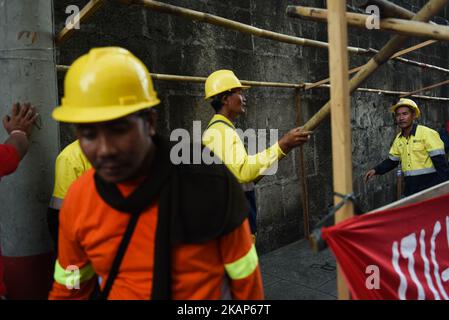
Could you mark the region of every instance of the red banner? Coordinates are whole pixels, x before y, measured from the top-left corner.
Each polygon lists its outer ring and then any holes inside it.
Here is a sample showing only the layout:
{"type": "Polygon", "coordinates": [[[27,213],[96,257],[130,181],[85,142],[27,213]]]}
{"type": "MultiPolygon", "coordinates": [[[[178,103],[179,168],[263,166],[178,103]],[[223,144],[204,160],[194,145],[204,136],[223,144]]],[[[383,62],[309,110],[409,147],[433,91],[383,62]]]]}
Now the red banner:
{"type": "Polygon", "coordinates": [[[335,256],[348,285],[353,299],[396,299],[407,300],[426,299],[449,300],[449,194],[435,198],[393,209],[355,217],[331,227],[322,229],[322,234],[335,256]]]}

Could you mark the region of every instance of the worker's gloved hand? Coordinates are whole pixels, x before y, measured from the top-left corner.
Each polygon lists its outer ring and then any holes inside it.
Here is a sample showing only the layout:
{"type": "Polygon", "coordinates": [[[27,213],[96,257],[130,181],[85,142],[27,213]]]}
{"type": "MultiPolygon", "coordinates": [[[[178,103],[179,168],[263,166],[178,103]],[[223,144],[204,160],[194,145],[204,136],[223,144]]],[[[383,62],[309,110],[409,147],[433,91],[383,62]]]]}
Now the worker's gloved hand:
{"type": "Polygon", "coordinates": [[[367,172],[366,173],[364,177],[365,184],[367,182],[368,182],[369,179],[375,175],[376,175],[376,173],[375,169],[372,169],[367,172]]]}
{"type": "Polygon", "coordinates": [[[3,119],[3,125],[6,131],[10,134],[15,130],[24,131],[28,137],[31,133],[32,127],[38,116],[35,108],[29,103],[20,104],[18,103],[14,103],[11,111],[11,115],[6,115],[3,119]]]}
{"type": "Polygon", "coordinates": [[[313,132],[311,131],[307,131],[302,127],[298,127],[291,130],[286,134],[278,141],[279,145],[283,152],[287,154],[289,152],[294,148],[302,145],[310,139],[310,137],[313,132]]]}

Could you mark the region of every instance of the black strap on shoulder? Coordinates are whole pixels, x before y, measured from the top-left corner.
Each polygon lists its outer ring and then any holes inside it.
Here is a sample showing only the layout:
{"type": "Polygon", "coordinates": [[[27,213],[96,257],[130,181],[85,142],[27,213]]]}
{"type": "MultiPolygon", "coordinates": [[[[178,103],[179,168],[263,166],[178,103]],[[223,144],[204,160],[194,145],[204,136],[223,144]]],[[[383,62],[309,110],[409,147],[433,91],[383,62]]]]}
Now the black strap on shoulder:
{"type": "Polygon", "coordinates": [[[225,121],[221,120],[217,120],[215,121],[214,121],[208,125],[209,126],[205,129],[208,129],[213,125],[217,123],[222,123],[228,126],[233,129],[234,129],[230,124],[225,121]]]}
{"type": "Polygon", "coordinates": [[[125,254],[133,233],[137,224],[137,222],[140,216],[140,212],[136,212],[130,216],[130,220],[127,226],[127,228],[119,246],[117,253],[115,257],[109,274],[104,288],[99,295],[98,300],[106,300],[108,297],[113,284],[116,277],[120,268],[123,258],[125,254]]]}
{"type": "MultiPolygon", "coordinates": [[[[158,137],[154,137],[153,139],[158,149],[151,165],[149,176],[143,181],[141,185],[126,198],[121,194],[117,186],[112,183],[108,183],[96,174],[94,176],[96,189],[101,198],[110,206],[118,211],[129,214],[130,218],[125,232],[123,236],[112,265],[103,290],[98,296],[98,300],[106,300],[109,294],[115,279],[119,271],[122,260],[125,254],[140,215],[153,203],[157,200],[162,190],[169,180],[171,173],[171,169],[168,146],[158,137]]],[[[163,231],[158,231],[164,223],[158,222],[156,234],[160,234],[163,231]]],[[[156,252],[160,252],[158,243],[162,242],[156,239],[156,252]]],[[[162,243],[165,251],[169,252],[168,248],[168,244],[162,243]]],[[[163,284],[170,283],[170,275],[168,272],[167,279],[163,284]]],[[[162,291],[169,293],[170,286],[162,291]]],[[[165,221],[164,217],[159,217],[159,221],[165,221]]],[[[158,286],[153,286],[154,290],[159,290],[158,286]]],[[[170,268],[164,263],[162,267],[170,268]]],[[[156,274],[160,270],[154,270],[156,274]]],[[[164,230],[167,234],[169,230],[164,230]]],[[[157,256],[154,260],[158,260],[157,256]]]]}

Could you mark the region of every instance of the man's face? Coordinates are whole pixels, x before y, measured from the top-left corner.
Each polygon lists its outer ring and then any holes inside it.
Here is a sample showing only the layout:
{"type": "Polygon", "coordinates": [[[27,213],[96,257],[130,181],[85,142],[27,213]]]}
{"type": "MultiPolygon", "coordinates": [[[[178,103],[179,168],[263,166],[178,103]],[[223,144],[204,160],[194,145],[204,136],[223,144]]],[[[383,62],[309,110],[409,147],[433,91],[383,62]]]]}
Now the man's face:
{"type": "Polygon", "coordinates": [[[155,114],[151,112],[148,116],[144,117],[135,115],[132,115],[112,121],[88,124],[80,124],[76,125],[76,130],[81,148],[86,156],[101,178],[110,183],[116,183],[126,181],[138,177],[142,172],[143,167],[146,165],[146,157],[150,154],[150,150],[154,147],[151,137],[155,134],[155,114]]]}
{"type": "Polygon", "coordinates": [[[395,117],[397,125],[402,129],[406,129],[412,126],[415,118],[415,114],[410,108],[406,106],[401,106],[403,107],[398,107],[395,112],[395,117]]]}
{"type": "Polygon", "coordinates": [[[242,92],[242,90],[237,88],[238,89],[233,89],[229,95],[227,95],[224,101],[224,106],[228,108],[228,110],[237,115],[242,114],[246,112],[245,104],[246,106],[246,99],[242,92]]]}

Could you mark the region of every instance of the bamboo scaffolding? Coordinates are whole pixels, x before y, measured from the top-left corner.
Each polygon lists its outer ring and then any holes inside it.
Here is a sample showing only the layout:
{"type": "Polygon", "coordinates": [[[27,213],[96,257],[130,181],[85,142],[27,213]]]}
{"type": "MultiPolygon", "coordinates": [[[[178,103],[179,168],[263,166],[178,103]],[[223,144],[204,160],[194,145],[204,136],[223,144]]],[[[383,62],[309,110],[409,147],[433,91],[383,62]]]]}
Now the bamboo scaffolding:
{"type": "Polygon", "coordinates": [[[436,84],[431,85],[417,90],[410,92],[407,93],[400,96],[402,98],[411,96],[414,94],[424,92],[429,90],[432,89],[443,86],[444,85],[449,84],[449,80],[445,80],[445,81],[440,82],[436,84]]]}
{"type": "MultiPolygon", "coordinates": [[[[79,14],[75,19],[74,21],[74,25],[78,23],[83,23],[105,4],[105,0],[90,0],[82,9],[79,14]]],[[[65,41],[71,36],[72,36],[76,29],[72,28],[68,28],[66,25],[63,30],[57,36],[55,41],[57,45],[60,45],[65,41]]]]}
{"type": "MultiPolygon", "coordinates": [[[[329,65],[331,89],[331,114],[333,181],[333,185],[334,193],[348,195],[353,193],[352,178],[352,152],[350,115],[351,111],[350,107],[349,78],[347,73],[348,65],[347,41],[347,23],[345,13],[345,1],[328,1],[327,6],[329,10],[328,29],[329,47],[329,65]]],[[[338,298],[346,300],[350,298],[348,287],[341,272],[340,266],[337,264],[337,280],[338,298]]],[[[354,212],[353,203],[350,201],[346,203],[336,212],[335,219],[336,224],[353,216],[354,212]]],[[[342,201],[340,197],[334,196],[334,205],[336,206],[342,201]]]]}
{"type": "Polygon", "coordinates": [[[389,18],[412,19],[415,13],[404,8],[389,1],[383,0],[353,0],[354,5],[358,7],[365,8],[370,5],[376,5],[380,10],[381,17],[389,18]]]}
{"type": "MultiPolygon", "coordinates": [[[[379,20],[379,30],[407,36],[424,37],[426,38],[449,42],[449,27],[423,22],[412,21],[401,19],[389,18],[379,20]]],[[[328,12],[326,9],[298,6],[287,6],[287,13],[290,17],[301,18],[321,22],[327,22],[328,12]]],[[[371,16],[366,14],[355,13],[347,12],[346,15],[348,25],[354,27],[366,29],[366,23],[371,16]]]]}
{"type": "MultiPolygon", "coordinates": [[[[242,32],[248,34],[277,41],[304,46],[327,49],[330,46],[325,42],[292,36],[279,33],[255,27],[242,23],[223,18],[218,16],[197,11],[156,1],[148,0],[122,0],[121,2],[128,4],[141,5],[148,9],[178,16],[215,25],[242,32]]],[[[369,50],[355,47],[348,47],[348,51],[354,54],[365,54],[369,52],[369,50]]]]}
{"type": "MultiPolygon", "coordinates": [[[[304,157],[304,145],[299,148],[298,171],[300,172],[298,173],[301,191],[301,201],[303,212],[303,227],[305,239],[309,239],[310,235],[309,208],[309,201],[307,179],[307,175],[305,162],[304,157]]],[[[295,93],[296,111],[296,122],[297,126],[301,126],[303,122],[302,115],[301,91],[298,88],[295,93]]]]}
{"type": "MultiPolygon", "coordinates": [[[[433,40],[429,40],[424,42],[423,42],[414,46],[407,48],[398,52],[392,56],[390,60],[395,59],[400,61],[406,63],[412,64],[420,67],[439,71],[449,73],[449,70],[440,67],[410,60],[399,57],[403,55],[437,42],[433,40]]],[[[322,84],[325,84],[329,82],[330,78],[327,78],[314,83],[308,86],[305,86],[305,89],[308,90],[316,87],[322,84]]],[[[349,71],[349,75],[350,75],[360,70],[364,65],[354,68],[349,71]]],[[[374,53],[378,53],[380,51],[373,49],[368,49],[374,53]]]]}
{"type": "MultiPolygon", "coordinates": [[[[156,80],[165,81],[183,82],[200,83],[204,83],[207,77],[185,76],[164,74],[160,74],[150,73],[151,77],[156,80]]],[[[272,87],[283,88],[300,89],[312,85],[312,83],[304,83],[300,84],[290,83],[268,82],[253,81],[241,80],[242,84],[257,87],[272,87]]],[[[378,94],[392,95],[399,96],[407,93],[408,92],[396,91],[392,91],[380,89],[362,88],[357,88],[356,91],[373,93],[378,94]]],[[[449,101],[449,98],[441,97],[437,97],[418,95],[411,96],[419,99],[439,101],[449,101]]],[[[69,68],[69,66],[61,65],[57,65],[57,71],[62,72],[66,72],[69,68]]],[[[315,87],[318,89],[322,88],[329,89],[331,85],[325,84],[315,87]]]]}
{"type": "MultiPolygon", "coordinates": [[[[350,93],[354,92],[370,75],[376,71],[378,67],[386,62],[403,44],[407,38],[404,36],[394,36],[374,57],[369,60],[367,64],[350,80],[350,93]]],[[[414,21],[427,21],[438,13],[444,6],[448,4],[449,0],[430,0],[413,18],[414,21]]],[[[304,126],[306,129],[311,130],[315,129],[330,113],[330,104],[328,101],[304,126]]]]}

